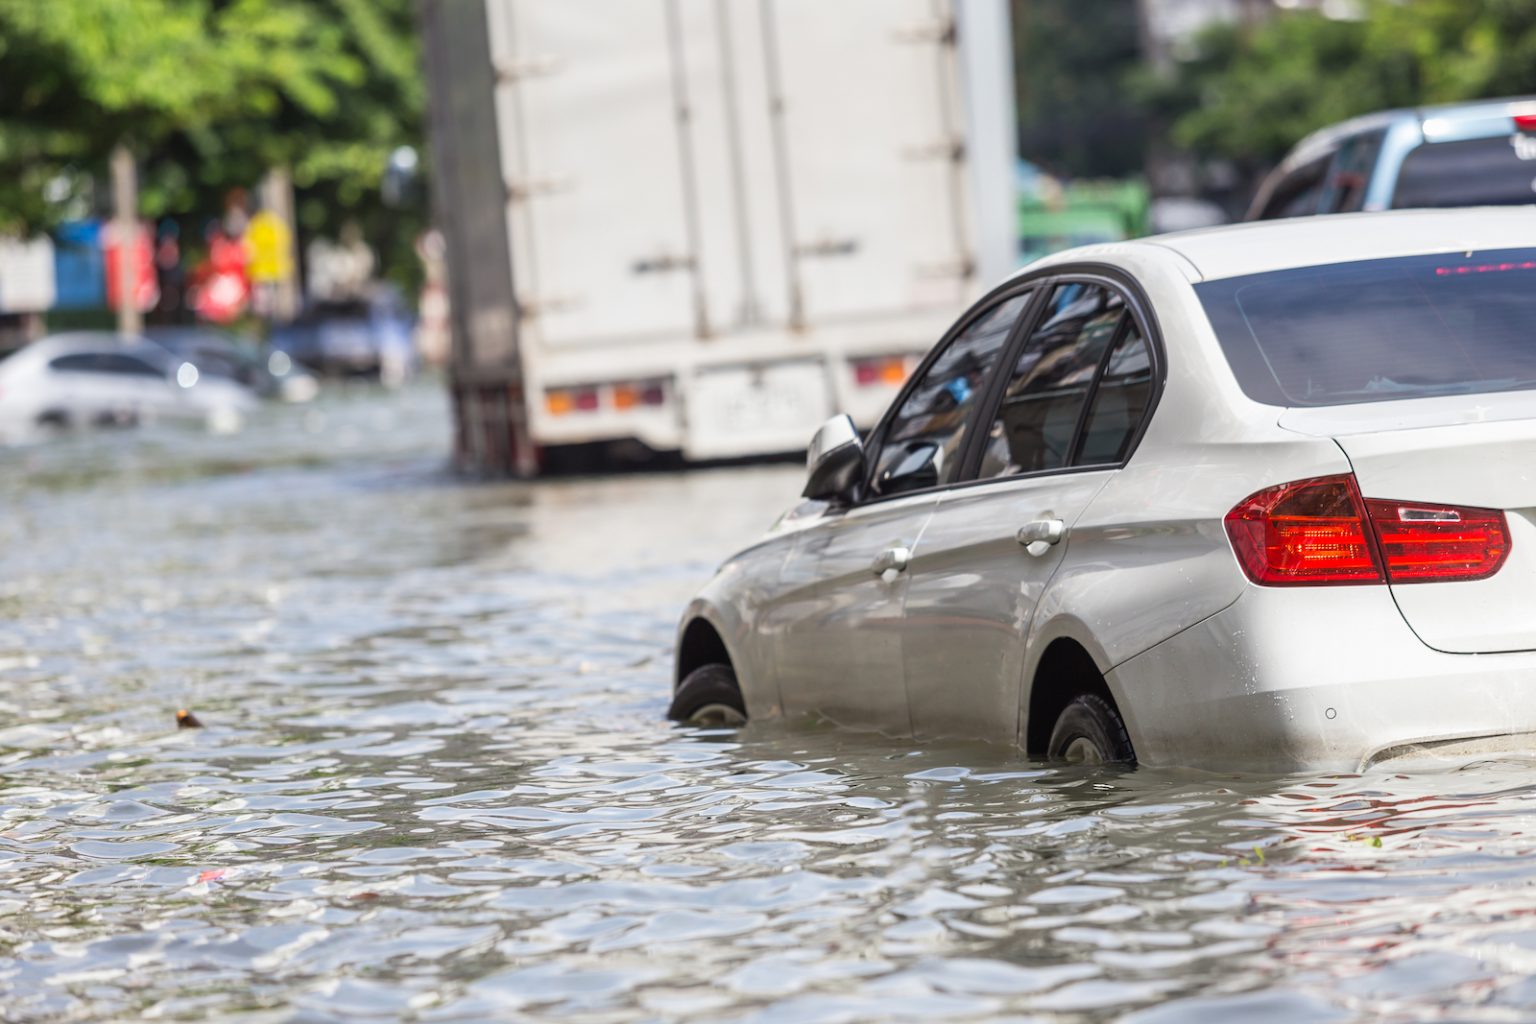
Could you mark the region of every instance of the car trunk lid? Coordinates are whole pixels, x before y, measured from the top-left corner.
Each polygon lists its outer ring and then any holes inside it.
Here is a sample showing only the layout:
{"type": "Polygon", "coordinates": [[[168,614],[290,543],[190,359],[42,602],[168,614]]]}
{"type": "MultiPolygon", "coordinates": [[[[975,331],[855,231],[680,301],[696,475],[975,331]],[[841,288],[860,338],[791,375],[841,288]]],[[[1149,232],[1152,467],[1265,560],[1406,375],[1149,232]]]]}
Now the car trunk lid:
{"type": "Polygon", "coordinates": [[[1394,599],[1410,627],[1430,647],[1455,654],[1536,650],[1536,394],[1527,391],[1346,406],[1288,410],[1280,417],[1280,426],[1311,435],[1333,437],[1348,457],[1365,498],[1504,511],[1509,529],[1509,555],[1498,571],[1486,579],[1391,584],[1394,599]]]}

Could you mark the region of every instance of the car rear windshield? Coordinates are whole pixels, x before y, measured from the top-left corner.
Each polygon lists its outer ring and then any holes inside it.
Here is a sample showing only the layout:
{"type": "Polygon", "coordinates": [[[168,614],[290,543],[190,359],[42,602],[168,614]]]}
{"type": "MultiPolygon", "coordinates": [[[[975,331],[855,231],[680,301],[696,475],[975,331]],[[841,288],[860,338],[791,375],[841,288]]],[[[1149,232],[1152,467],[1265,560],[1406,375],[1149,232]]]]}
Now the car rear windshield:
{"type": "Polygon", "coordinates": [[[1241,388],[1253,400],[1277,406],[1323,406],[1468,393],[1536,389],[1536,247],[1354,262],[1272,272],[1201,283],[1195,288],[1241,388]]]}
{"type": "Polygon", "coordinates": [[[1400,171],[1392,203],[1395,208],[1459,207],[1466,206],[1528,204],[1536,201],[1536,136],[1515,135],[1427,144],[1418,147],[1408,154],[1400,171]]]}

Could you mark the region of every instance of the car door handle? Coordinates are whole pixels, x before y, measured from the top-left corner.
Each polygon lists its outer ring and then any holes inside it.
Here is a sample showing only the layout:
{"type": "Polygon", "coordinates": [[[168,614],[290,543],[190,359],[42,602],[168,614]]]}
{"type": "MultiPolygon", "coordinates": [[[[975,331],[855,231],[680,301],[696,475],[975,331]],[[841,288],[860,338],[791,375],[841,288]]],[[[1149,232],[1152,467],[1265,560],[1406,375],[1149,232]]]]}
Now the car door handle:
{"type": "Polygon", "coordinates": [[[884,550],[879,553],[871,564],[871,571],[876,575],[882,575],[888,571],[901,572],[907,568],[911,558],[911,553],[908,548],[901,546],[895,546],[884,550]]]}
{"type": "Polygon", "coordinates": [[[1062,540],[1066,532],[1064,521],[1057,519],[1043,519],[1028,523],[1019,529],[1016,535],[1017,542],[1026,547],[1031,554],[1043,554],[1047,546],[1056,545],[1062,540]]]}

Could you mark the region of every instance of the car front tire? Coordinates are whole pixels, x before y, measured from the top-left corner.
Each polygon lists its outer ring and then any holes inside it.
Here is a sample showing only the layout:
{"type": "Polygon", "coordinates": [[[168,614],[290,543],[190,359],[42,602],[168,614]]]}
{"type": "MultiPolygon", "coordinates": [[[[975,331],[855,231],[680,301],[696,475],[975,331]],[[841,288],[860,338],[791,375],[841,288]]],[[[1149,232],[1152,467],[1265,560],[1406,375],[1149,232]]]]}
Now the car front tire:
{"type": "Polygon", "coordinates": [[[677,688],[667,714],[668,719],[695,725],[728,728],[734,728],[745,724],[748,718],[745,703],[734,672],[729,666],[718,664],[700,666],[689,674],[677,688]]]}
{"type": "Polygon", "coordinates": [[[1110,702],[1095,694],[1085,694],[1075,698],[1063,709],[1053,729],[1046,753],[1050,760],[1076,764],[1134,764],[1136,759],[1124,721],[1110,702]]]}

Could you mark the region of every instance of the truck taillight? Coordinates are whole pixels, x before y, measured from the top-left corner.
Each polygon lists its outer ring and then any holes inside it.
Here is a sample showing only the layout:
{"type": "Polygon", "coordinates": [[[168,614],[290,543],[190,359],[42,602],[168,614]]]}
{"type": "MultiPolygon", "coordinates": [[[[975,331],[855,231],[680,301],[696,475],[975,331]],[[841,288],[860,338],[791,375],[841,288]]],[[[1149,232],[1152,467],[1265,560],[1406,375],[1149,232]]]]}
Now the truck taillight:
{"type": "Polygon", "coordinates": [[[856,384],[861,387],[884,385],[894,387],[902,384],[916,363],[914,358],[903,356],[886,356],[881,357],[853,359],[852,366],[856,384]]]}
{"type": "Polygon", "coordinates": [[[545,392],[545,409],[551,416],[562,416],[574,413],[596,412],[606,408],[622,411],[643,407],[657,407],[666,403],[666,389],[664,383],[658,379],[576,387],[551,389],[545,392]]]}
{"type": "Polygon", "coordinates": [[[1352,473],[1297,481],[1259,491],[1242,501],[1225,516],[1225,526],[1242,569],[1254,583],[1276,586],[1419,582],[1484,579],[1496,573],[1507,557],[1510,546],[1508,525],[1503,511],[1402,501],[1363,498],[1352,473]]]}

